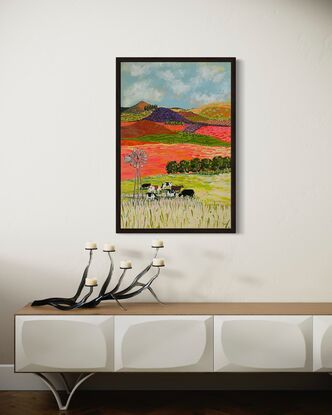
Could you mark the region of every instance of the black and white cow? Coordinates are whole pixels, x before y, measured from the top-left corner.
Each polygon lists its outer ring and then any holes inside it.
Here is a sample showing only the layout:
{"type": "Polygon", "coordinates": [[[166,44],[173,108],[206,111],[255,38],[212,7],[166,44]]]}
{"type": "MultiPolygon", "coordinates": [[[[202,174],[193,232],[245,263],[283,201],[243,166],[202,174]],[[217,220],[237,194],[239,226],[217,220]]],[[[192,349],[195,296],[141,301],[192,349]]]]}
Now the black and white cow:
{"type": "Polygon", "coordinates": [[[144,183],[141,185],[141,189],[143,190],[147,190],[151,185],[151,183],[144,183]]]}
{"type": "Polygon", "coordinates": [[[174,190],[176,192],[180,192],[183,187],[183,185],[173,186],[172,184],[171,190],[174,190]]]}
{"type": "Polygon", "coordinates": [[[166,193],[166,197],[168,198],[172,198],[176,197],[176,192],[173,190],[167,190],[166,193]]]}
{"type": "Polygon", "coordinates": [[[172,186],[172,182],[164,182],[161,187],[163,189],[168,189],[169,187],[169,190],[172,186]]]}
{"type": "Polygon", "coordinates": [[[160,186],[156,185],[152,185],[152,184],[148,187],[147,191],[150,192],[159,192],[160,190],[160,186]]]}
{"type": "Polygon", "coordinates": [[[158,200],[158,196],[154,193],[153,192],[149,192],[146,194],[147,200],[158,200]]]}
{"type": "Polygon", "coordinates": [[[184,197],[193,197],[195,193],[196,192],[192,189],[183,189],[181,193],[179,194],[180,198],[181,196],[184,197]]]}

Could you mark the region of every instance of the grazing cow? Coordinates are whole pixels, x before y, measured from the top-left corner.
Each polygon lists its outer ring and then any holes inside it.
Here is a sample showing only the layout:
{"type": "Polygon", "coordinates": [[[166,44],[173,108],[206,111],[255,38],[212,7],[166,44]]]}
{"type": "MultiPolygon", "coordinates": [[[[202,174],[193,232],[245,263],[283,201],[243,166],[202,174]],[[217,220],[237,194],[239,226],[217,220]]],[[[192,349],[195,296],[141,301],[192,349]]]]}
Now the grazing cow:
{"type": "Polygon", "coordinates": [[[173,186],[172,185],[171,190],[174,190],[176,192],[180,192],[183,187],[183,185],[178,185],[180,186],[173,186]]]}
{"type": "Polygon", "coordinates": [[[193,197],[195,193],[193,189],[184,189],[179,195],[179,196],[186,197],[193,197]]]}
{"type": "Polygon", "coordinates": [[[158,198],[156,194],[152,192],[148,192],[147,195],[147,200],[158,200],[158,198]]]}
{"type": "Polygon", "coordinates": [[[156,185],[150,185],[147,190],[149,192],[156,192],[158,188],[158,186],[156,185]]]}
{"type": "Polygon", "coordinates": [[[163,183],[161,188],[164,189],[171,188],[172,186],[172,182],[165,182],[163,183]]]}
{"type": "Polygon", "coordinates": [[[167,198],[172,198],[176,197],[176,192],[173,190],[167,190],[166,195],[167,198]]]}
{"type": "Polygon", "coordinates": [[[147,190],[151,185],[151,183],[144,183],[141,185],[141,189],[143,190],[147,190]]]}

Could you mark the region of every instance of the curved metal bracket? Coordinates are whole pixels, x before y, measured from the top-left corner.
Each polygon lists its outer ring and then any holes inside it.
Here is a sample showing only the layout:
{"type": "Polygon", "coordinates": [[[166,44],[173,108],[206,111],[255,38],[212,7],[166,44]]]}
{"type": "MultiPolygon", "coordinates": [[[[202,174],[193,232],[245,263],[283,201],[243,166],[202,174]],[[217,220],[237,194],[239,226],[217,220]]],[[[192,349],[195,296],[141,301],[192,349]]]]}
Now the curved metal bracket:
{"type": "Polygon", "coordinates": [[[47,378],[43,373],[34,373],[46,384],[53,394],[56,400],[59,410],[67,410],[69,406],[71,399],[78,387],[95,373],[90,373],[86,374],[82,373],[76,380],[74,386],[70,389],[67,381],[63,373],[59,374],[64,382],[65,386],[68,396],[65,403],[63,403],[59,393],[56,388],[52,381],[47,378]]]}
{"type": "Polygon", "coordinates": [[[70,394],[70,386],[68,381],[64,374],[65,373],[59,373],[59,377],[60,376],[65,387],[66,393],[69,394],[70,394]]]}

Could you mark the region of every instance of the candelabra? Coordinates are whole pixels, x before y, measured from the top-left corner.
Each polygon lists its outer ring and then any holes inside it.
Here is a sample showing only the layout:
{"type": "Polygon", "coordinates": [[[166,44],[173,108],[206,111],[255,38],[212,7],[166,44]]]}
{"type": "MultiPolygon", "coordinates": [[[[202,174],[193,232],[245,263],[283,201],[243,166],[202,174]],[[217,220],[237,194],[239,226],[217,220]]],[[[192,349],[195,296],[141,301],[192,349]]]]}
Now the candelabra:
{"type": "Polygon", "coordinates": [[[108,291],[108,288],[111,282],[114,271],[114,262],[112,254],[115,252],[115,247],[110,244],[105,244],[103,251],[108,255],[110,262],[110,266],[108,274],[98,294],[95,298],[89,300],[93,293],[94,288],[98,286],[96,279],[88,278],[89,269],[92,261],[93,251],[97,249],[96,243],[87,243],[85,248],[89,253],[89,258],[88,263],[84,271],[78,288],[74,296],[68,298],[54,297],[41,300],[36,300],[32,302],[31,306],[38,306],[49,305],[61,310],[71,310],[81,308],[91,308],[95,307],[103,301],[112,300],[116,302],[122,309],[126,310],[120,301],[137,296],[145,290],[148,290],[157,301],[162,304],[152,287],[152,283],[159,277],[161,267],[165,266],[165,261],[161,258],[157,258],[159,249],[164,247],[163,241],[153,241],[152,246],[155,252],[151,261],[145,268],[132,279],[131,283],[122,288],[121,287],[124,278],[128,270],[132,268],[131,261],[120,261],[120,268],[123,271],[114,287],[108,291]],[[142,282],[142,279],[152,268],[156,270],[155,274],[146,282],[142,282]],[[88,292],[80,299],[84,287],[88,288],[88,292]]]}

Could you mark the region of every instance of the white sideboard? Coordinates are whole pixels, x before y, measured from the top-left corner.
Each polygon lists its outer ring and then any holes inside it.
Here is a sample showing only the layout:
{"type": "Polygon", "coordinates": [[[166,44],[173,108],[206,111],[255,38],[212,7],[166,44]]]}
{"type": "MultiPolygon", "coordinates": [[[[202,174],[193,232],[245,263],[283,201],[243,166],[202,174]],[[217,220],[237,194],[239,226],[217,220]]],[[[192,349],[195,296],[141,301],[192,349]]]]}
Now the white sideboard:
{"type": "Polygon", "coordinates": [[[267,303],[235,303],[213,304],[191,303],[179,304],[173,303],[165,305],[146,303],[128,303],[126,312],[113,304],[100,306],[92,310],[84,309],[63,312],[48,307],[34,308],[27,306],[15,314],[15,372],[35,372],[48,384],[57,399],[60,409],[66,409],[72,395],[78,386],[93,373],[102,372],[309,372],[332,372],[332,304],[322,303],[267,303]],[[64,406],[52,383],[43,373],[52,372],[62,373],[71,372],[87,373],[80,376],[73,389],[68,391],[69,399],[64,406]]]}
{"type": "Polygon", "coordinates": [[[313,348],[314,354],[313,367],[314,371],[323,372],[332,372],[332,316],[314,316],[313,321],[313,348]]]}
{"type": "Polygon", "coordinates": [[[299,372],[312,370],[312,316],[214,316],[214,370],[220,372],[299,372]]]}
{"type": "Polygon", "coordinates": [[[115,316],[114,351],[115,371],[164,372],[213,372],[213,316],[130,316],[126,317],[115,316]]]}
{"type": "Polygon", "coordinates": [[[41,315],[39,316],[16,316],[15,341],[15,370],[19,372],[77,372],[90,371],[94,372],[105,371],[114,371],[113,346],[114,318],[110,316],[69,316],[41,315]]]}

